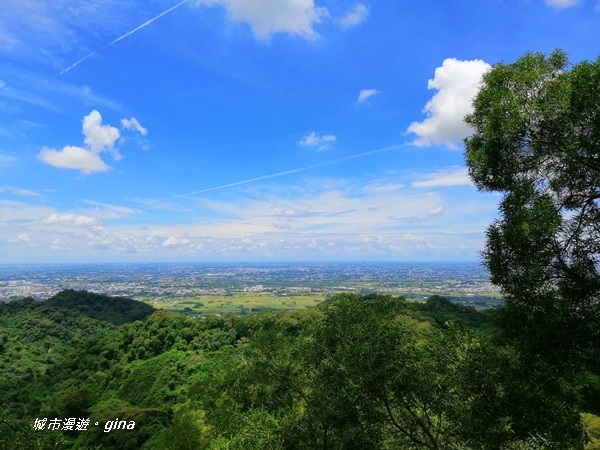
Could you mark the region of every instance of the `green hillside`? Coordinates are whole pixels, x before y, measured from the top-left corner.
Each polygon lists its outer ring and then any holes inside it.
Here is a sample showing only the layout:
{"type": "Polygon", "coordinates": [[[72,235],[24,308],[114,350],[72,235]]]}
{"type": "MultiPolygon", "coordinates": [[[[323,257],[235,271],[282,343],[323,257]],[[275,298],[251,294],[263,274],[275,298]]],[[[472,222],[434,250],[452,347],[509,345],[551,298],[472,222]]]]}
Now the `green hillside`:
{"type": "MultiPolygon", "coordinates": [[[[525,356],[498,340],[491,332],[490,316],[435,296],[422,305],[393,296],[340,294],[329,299],[317,309],[284,313],[263,313],[195,319],[163,311],[153,311],[141,302],[67,290],[46,301],[24,299],[0,305],[1,342],[0,395],[2,410],[0,449],[90,448],[125,449],[328,449],[465,448],[582,448],[585,438],[580,410],[597,414],[598,378],[592,374],[549,377],[545,363],[525,356]],[[62,430],[66,423],[90,418],[87,430],[62,430]],[[47,418],[45,430],[34,430],[35,419],[47,418]],[[54,418],[57,430],[47,429],[54,418]]],[[[595,415],[584,416],[593,436],[597,436],[595,415]]]]}

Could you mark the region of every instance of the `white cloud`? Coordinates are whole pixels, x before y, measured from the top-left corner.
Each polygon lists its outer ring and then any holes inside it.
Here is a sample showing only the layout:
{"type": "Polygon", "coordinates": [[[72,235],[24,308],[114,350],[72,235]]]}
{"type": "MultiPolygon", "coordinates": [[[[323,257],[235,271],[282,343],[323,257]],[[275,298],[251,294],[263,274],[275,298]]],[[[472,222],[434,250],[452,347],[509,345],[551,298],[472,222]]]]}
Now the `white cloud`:
{"type": "Polygon", "coordinates": [[[381,92],[375,89],[364,89],[362,90],[361,90],[358,96],[356,104],[360,104],[367,100],[367,99],[380,93],[381,92]]]}
{"type": "Polygon", "coordinates": [[[60,224],[58,225],[77,226],[87,226],[96,225],[98,222],[96,218],[88,216],[83,215],[69,214],[61,214],[53,213],[43,220],[43,224],[44,223],[48,225],[60,224]]]}
{"type": "Polygon", "coordinates": [[[354,6],[354,8],[341,18],[338,20],[338,24],[343,28],[348,28],[353,27],[359,24],[365,20],[369,14],[369,10],[365,4],[359,3],[354,6]]]}
{"type": "Polygon", "coordinates": [[[472,182],[468,174],[468,170],[466,168],[456,167],[443,169],[431,174],[426,175],[421,181],[416,181],[411,183],[411,187],[416,188],[443,187],[472,185],[472,182]]]}
{"type": "Polygon", "coordinates": [[[0,89],[4,88],[4,87],[6,84],[4,80],[0,79],[0,89]]]}
{"type": "Polygon", "coordinates": [[[463,61],[452,58],[447,58],[440,67],[436,68],[434,78],[429,80],[427,89],[433,89],[437,91],[422,111],[428,116],[424,121],[411,123],[407,131],[419,136],[413,143],[418,146],[445,145],[451,148],[456,148],[456,143],[470,135],[471,131],[464,121],[464,117],[472,111],[472,101],[479,89],[483,74],[492,67],[482,60],[463,61]]]}
{"type": "Polygon", "coordinates": [[[111,167],[106,165],[99,155],[90,150],[79,147],[71,146],[67,146],[59,151],[53,149],[43,148],[38,157],[42,161],[54,167],[80,170],[86,174],[97,172],[102,172],[107,170],[111,167]]]}
{"type": "MultiPolygon", "coordinates": [[[[253,260],[264,258],[289,259],[348,259],[436,257],[450,258],[468,254],[474,259],[483,244],[484,230],[497,212],[497,198],[482,201],[475,189],[415,189],[410,186],[410,173],[393,172],[378,178],[345,179],[311,178],[299,180],[297,184],[273,185],[269,183],[261,188],[239,189],[227,195],[173,200],[175,206],[182,205],[180,212],[142,214],[125,206],[83,200],[88,209],[76,211],[55,210],[37,203],[34,197],[17,201],[0,197],[0,242],[11,242],[12,254],[0,253],[0,261],[20,260],[56,260],[52,250],[71,248],[64,260],[91,259],[106,260],[132,259],[179,260],[188,258],[210,260],[220,259],[253,260]],[[15,240],[24,233],[31,241],[15,240]],[[196,218],[190,220],[190,207],[196,218]],[[462,242],[467,244],[467,250],[460,247],[462,242]]],[[[462,167],[451,167],[416,179],[416,187],[448,186],[460,184],[462,167]]]]}
{"type": "MultiPolygon", "coordinates": [[[[101,153],[106,152],[110,153],[116,162],[123,158],[115,147],[115,143],[121,136],[118,128],[108,125],[102,125],[102,117],[96,109],[83,118],[82,131],[86,147],[72,146],[66,146],[59,150],[44,147],[38,155],[39,159],[46,163],[55,167],[79,170],[86,174],[106,171],[110,168],[101,157],[101,153]]],[[[120,120],[124,127],[128,129],[134,129],[142,134],[148,133],[135,118],[120,120]]]]}
{"type": "MultiPolygon", "coordinates": [[[[186,229],[187,234],[210,236],[217,238],[250,236],[259,234],[265,236],[276,233],[277,235],[304,236],[343,234],[347,240],[359,233],[374,231],[388,231],[414,227],[415,218],[422,222],[427,223],[429,211],[446,202],[439,194],[430,192],[387,189],[366,192],[363,184],[341,186],[337,188],[332,188],[313,180],[310,190],[289,197],[289,193],[284,196],[270,195],[264,200],[255,200],[248,198],[220,202],[206,199],[199,201],[198,205],[223,217],[218,223],[203,224],[193,230],[186,229]]],[[[378,182],[366,184],[385,185],[391,184],[378,182]]]]}
{"type": "Polygon", "coordinates": [[[147,135],[148,132],[146,128],[142,126],[136,118],[132,117],[133,118],[127,119],[125,118],[121,119],[121,124],[124,129],[132,130],[135,131],[139,132],[143,136],[147,135]]]}
{"type": "Polygon", "coordinates": [[[547,4],[556,8],[561,9],[571,7],[577,5],[579,2],[579,0],[546,0],[547,4]]]}
{"type": "Polygon", "coordinates": [[[219,5],[225,7],[231,20],[248,23],[254,35],[259,39],[266,39],[276,33],[286,33],[298,35],[308,39],[314,39],[319,36],[314,29],[314,25],[320,22],[322,17],[328,14],[326,9],[315,6],[313,0],[197,0],[197,4],[212,5],[219,5]]]}
{"type": "Polygon", "coordinates": [[[106,150],[112,151],[115,156],[115,159],[120,159],[120,155],[115,151],[114,146],[115,142],[119,139],[120,135],[118,128],[107,125],[102,125],[102,118],[100,114],[97,110],[93,110],[90,114],[84,117],[82,131],[85,137],[84,143],[88,145],[91,151],[95,153],[99,153],[106,150]]]}
{"type": "Polygon", "coordinates": [[[329,142],[330,144],[336,140],[336,136],[330,134],[321,136],[317,133],[313,131],[306,136],[301,140],[298,143],[303,146],[310,146],[312,147],[319,146],[318,150],[321,151],[330,148],[329,142]]]}

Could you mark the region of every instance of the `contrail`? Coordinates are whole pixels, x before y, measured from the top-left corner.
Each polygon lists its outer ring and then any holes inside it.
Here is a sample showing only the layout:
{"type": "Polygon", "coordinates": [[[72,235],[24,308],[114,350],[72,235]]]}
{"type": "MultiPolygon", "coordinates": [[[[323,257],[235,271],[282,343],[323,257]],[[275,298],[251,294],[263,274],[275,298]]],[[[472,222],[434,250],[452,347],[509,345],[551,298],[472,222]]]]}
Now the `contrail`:
{"type": "Polygon", "coordinates": [[[79,60],[70,66],[65,69],[61,71],[59,75],[63,75],[87,59],[93,56],[99,52],[113,45],[123,39],[131,35],[145,27],[161,17],[165,15],[178,8],[190,0],[183,0],[183,1],[164,11],[158,15],[139,26],[119,37],[97,50],[90,53],[79,60]]]}
{"type": "Polygon", "coordinates": [[[316,168],[322,167],[347,161],[393,150],[405,147],[405,144],[401,145],[392,146],[366,152],[322,163],[302,167],[285,171],[267,175],[227,184],[177,195],[163,199],[163,201],[184,197],[211,191],[219,190],[231,187],[250,183],[267,179],[279,177],[305,171],[316,168]]]}

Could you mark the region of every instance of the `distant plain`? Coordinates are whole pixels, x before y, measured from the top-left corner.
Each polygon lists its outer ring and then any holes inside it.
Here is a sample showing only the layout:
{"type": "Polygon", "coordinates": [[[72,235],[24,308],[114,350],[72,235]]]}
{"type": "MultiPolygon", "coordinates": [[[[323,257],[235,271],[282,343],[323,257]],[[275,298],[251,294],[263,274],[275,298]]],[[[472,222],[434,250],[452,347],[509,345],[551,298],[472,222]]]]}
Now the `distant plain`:
{"type": "Polygon", "coordinates": [[[82,290],[137,299],[157,308],[193,316],[230,313],[241,314],[262,311],[287,311],[313,308],[332,294],[342,292],[369,293],[373,292],[400,296],[413,301],[423,301],[431,295],[443,295],[454,301],[481,309],[495,306],[501,299],[499,291],[489,281],[489,274],[477,263],[434,263],[412,262],[384,263],[362,262],[350,263],[321,262],[317,263],[239,263],[135,264],[88,264],[0,266],[0,300],[8,300],[31,296],[38,299],[47,298],[64,289],[82,290]]]}

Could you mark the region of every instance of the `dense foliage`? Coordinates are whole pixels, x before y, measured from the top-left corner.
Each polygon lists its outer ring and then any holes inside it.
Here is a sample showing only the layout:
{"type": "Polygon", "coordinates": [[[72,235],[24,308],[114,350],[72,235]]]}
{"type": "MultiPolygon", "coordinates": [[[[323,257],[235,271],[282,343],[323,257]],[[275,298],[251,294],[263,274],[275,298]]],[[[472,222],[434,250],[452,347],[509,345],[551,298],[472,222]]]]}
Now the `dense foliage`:
{"type": "MultiPolygon", "coordinates": [[[[91,448],[137,449],[271,449],[522,448],[581,448],[586,440],[579,411],[594,382],[583,380],[576,386],[563,376],[548,376],[548,366],[494,340],[487,315],[434,295],[425,303],[414,303],[392,296],[339,294],[312,310],[282,314],[265,313],[195,319],[162,311],[144,310],[143,305],[127,299],[115,299],[84,292],[67,291],[40,303],[29,298],[0,305],[0,315],[3,337],[0,400],[0,449],[91,448]],[[88,431],[32,430],[33,419],[38,418],[91,418],[88,431]],[[117,419],[135,423],[134,430],[114,429],[106,433],[104,425],[117,419]]],[[[596,415],[583,416],[590,429],[598,428],[596,415]]]]}
{"type": "Polygon", "coordinates": [[[600,58],[593,62],[582,62],[571,68],[564,52],[556,51],[546,58],[543,54],[527,54],[513,64],[498,64],[485,76],[483,85],[474,102],[474,111],[466,120],[474,129],[474,135],[466,140],[466,158],[471,177],[479,189],[503,193],[499,218],[488,229],[484,261],[491,273],[493,282],[501,287],[505,296],[505,317],[499,324],[505,335],[521,346],[555,364],[578,362],[597,366],[600,356],[600,58]]]}

